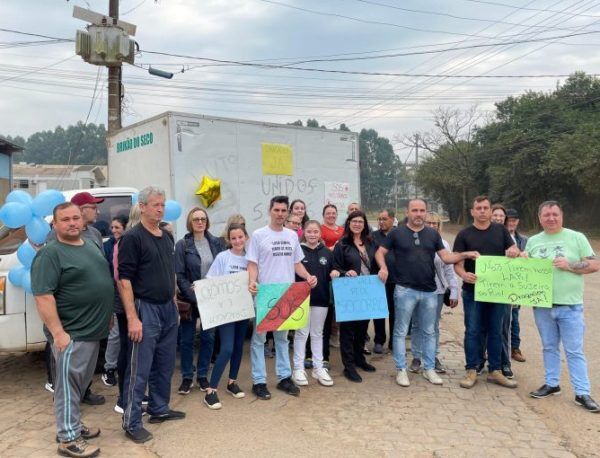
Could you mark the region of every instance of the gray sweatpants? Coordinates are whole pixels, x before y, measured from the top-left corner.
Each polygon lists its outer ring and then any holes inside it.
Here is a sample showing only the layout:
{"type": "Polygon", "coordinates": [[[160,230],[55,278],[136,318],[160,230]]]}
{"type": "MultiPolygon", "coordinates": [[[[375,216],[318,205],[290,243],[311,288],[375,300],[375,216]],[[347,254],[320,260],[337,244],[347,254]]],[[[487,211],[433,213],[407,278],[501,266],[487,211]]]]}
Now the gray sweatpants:
{"type": "Polygon", "coordinates": [[[113,327],[110,329],[107,341],[107,345],[105,353],[105,360],[104,369],[105,371],[112,370],[116,370],[120,349],[119,327],[118,327],[116,315],[113,314],[113,327]]]}
{"type": "Polygon", "coordinates": [[[99,351],[99,341],[71,341],[67,348],[61,352],[52,344],[52,350],[55,362],[54,397],[54,408],[59,440],[63,442],[69,442],[79,437],[81,432],[81,426],[80,403],[83,396],[92,379],[99,351]]]}

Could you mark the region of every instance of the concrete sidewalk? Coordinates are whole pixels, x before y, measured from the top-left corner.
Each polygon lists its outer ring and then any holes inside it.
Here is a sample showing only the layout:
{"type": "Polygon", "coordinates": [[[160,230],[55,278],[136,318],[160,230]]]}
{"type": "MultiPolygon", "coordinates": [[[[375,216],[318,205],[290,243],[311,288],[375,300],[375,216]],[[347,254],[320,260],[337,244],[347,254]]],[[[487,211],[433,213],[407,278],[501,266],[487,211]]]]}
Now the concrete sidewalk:
{"type": "MultiPolygon", "coordinates": [[[[172,408],[187,411],[187,420],[159,425],[146,425],[156,438],[144,446],[136,445],[125,439],[120,427],[120,416],[112,411],[116,398],[116,388],[105,387],[97,378],[93,389],[107,396],[107,404],[99,407],[82,406],[85,422],[102,428],[102,435],[94,441],[102,447],[102,456],[159,457],[214,456],[390,456],[443,457],[485,456],[490,457],[573,457],[562,439],[547,428],[543,420],[520,399],[516,391],[487,384],[484,375],[472,390],[461,389],[457,384],[464,374],[462,346],[455,336],[444,330],[442,336],[442,358],[449,370],[442,387],[430,385],[421,375],[410,374],[411,386],[403,389],[395,384],[395,371],[391,354],[370,358],[378,372],[363,375],[364,383],[352,384],[342,377],[339,352],[332,348],[334,387],[321,387],[310,377],[310,385],[303,389],[299,398],[290,397],[275,389],[273,360],[268,361],[272,400],[259,402],[250,392],[249,357],[244,358],[239,384],[248,393],[245,399],[237,400],[220,390],[223,410],[211,411],[202,404],[203,394],[196,387],[189,396],[178,396],[175,391],[180,381],[178,372],[173,379],[172,408]]],[[[0,398],[2,409],[0,420],[0,457],[29,457],[56,456],[55,431],[50,394],[44,390],[45,373],[41,355],[0,356],[0,398]]],[[[442,321],[461,319],[454,314],[442,321]]]]}

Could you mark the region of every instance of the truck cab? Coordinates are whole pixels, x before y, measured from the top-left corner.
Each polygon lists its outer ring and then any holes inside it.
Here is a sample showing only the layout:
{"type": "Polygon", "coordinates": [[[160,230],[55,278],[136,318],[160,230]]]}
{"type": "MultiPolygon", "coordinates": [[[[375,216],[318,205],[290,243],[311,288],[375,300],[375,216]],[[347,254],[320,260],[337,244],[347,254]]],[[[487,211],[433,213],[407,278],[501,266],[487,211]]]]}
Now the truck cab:
{"type": "MultiPolygon", "coordinates": [[[[19,264],[16,251],[26,239],[25,228],[11,229],[5,226],[0,226],[0,352],[24,352],[43,350],[46,340],[42,329],[43,325],[37,312],[34,298],[20,287],[13,286],[8,280],[8,274],[9,270],[19,264]]],[[[62,192],[68,202],[76,193],[85,191],[95,196],[106,199],[98,207],[99,212],[97,221],[94,225],[102,234],[105,239],[110,236],[110,224],[113,217],[120,215],[128,216],[132,203],[132,196],[137,193],[137,189],[126,187],[108,187],[64,191],[62,192]]],[[[48,221],[53,217],[49,216],[48,221]]]]}

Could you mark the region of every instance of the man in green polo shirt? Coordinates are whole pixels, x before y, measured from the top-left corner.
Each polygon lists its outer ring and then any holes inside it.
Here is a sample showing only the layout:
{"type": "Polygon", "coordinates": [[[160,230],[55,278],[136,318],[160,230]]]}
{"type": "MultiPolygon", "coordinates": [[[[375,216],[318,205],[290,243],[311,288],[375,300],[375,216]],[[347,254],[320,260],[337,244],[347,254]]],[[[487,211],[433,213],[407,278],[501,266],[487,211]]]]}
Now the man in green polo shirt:
{"type": "Polygon", "coordinates": [[[85,441],[101,434],[99,428],[88,428],[81,423],[79,403],[92,378],[99,349],[99,341],[107,336],[112,312],[114,293],[113,281],[106,266],[106,260],[94,243],[80,238],[83,223],[81,209],[70,201],[57,206],[53,213],[56,237],[37,253],[31,268],[32,288],[39,314],[49,332],[55,364],[54,406],[58,432],[58,454],[75,457],[94,457],[100,452],[100,448],[85,441]]]}
{"type": "Polygon", "coordinates": [[[587,364],[583,349],[584,333],[584,323],[583,300],[584,282],[583,275],[600,271],[600,263],[586,237],[581,233],[563,227],[563,213],[558,201],[546,201],[539,206],[538,215],[543,231],[529,239],[525,249],[529,257],[553,260],[554,271],[553,278],[553,308],[534,308],[534,317],[542,342],[545,373],[545,384],[529,395],[535,398],[543,398],[561,393],[559,382],[561,370],[560,343],[562,343],[566,356],[571,383],[575,392],[575,403],[594,413],[600,412],[600,406],[590,397],[590,385],[587,368],[587,364]]]}

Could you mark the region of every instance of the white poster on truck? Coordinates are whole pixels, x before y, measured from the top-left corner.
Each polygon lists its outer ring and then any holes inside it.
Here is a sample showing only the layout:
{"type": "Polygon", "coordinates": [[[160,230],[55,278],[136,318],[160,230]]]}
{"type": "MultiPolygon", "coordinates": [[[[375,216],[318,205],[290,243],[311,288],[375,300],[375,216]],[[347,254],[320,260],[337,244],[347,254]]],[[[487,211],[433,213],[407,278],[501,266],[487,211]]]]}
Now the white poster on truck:
{"type": "Polygon", "coordinates": [[[253,318],[255,315],[252,296],[248,290],[248,273],[245,271],[234,274],[207,279],[199,280],[194,282],[194,290],[196,297],[203,330],[210,329],[223,324],[239,321],[245,319],[253,318]]]}
{"type": "Polygon", "coordinates": [[[334,204],[338,210],[338,215],[345,215],[347,207],[352,203],[350,196],[350,184],[342,182],[324,182],[325,192],[324,200],[325,204],[334,204]]]}

